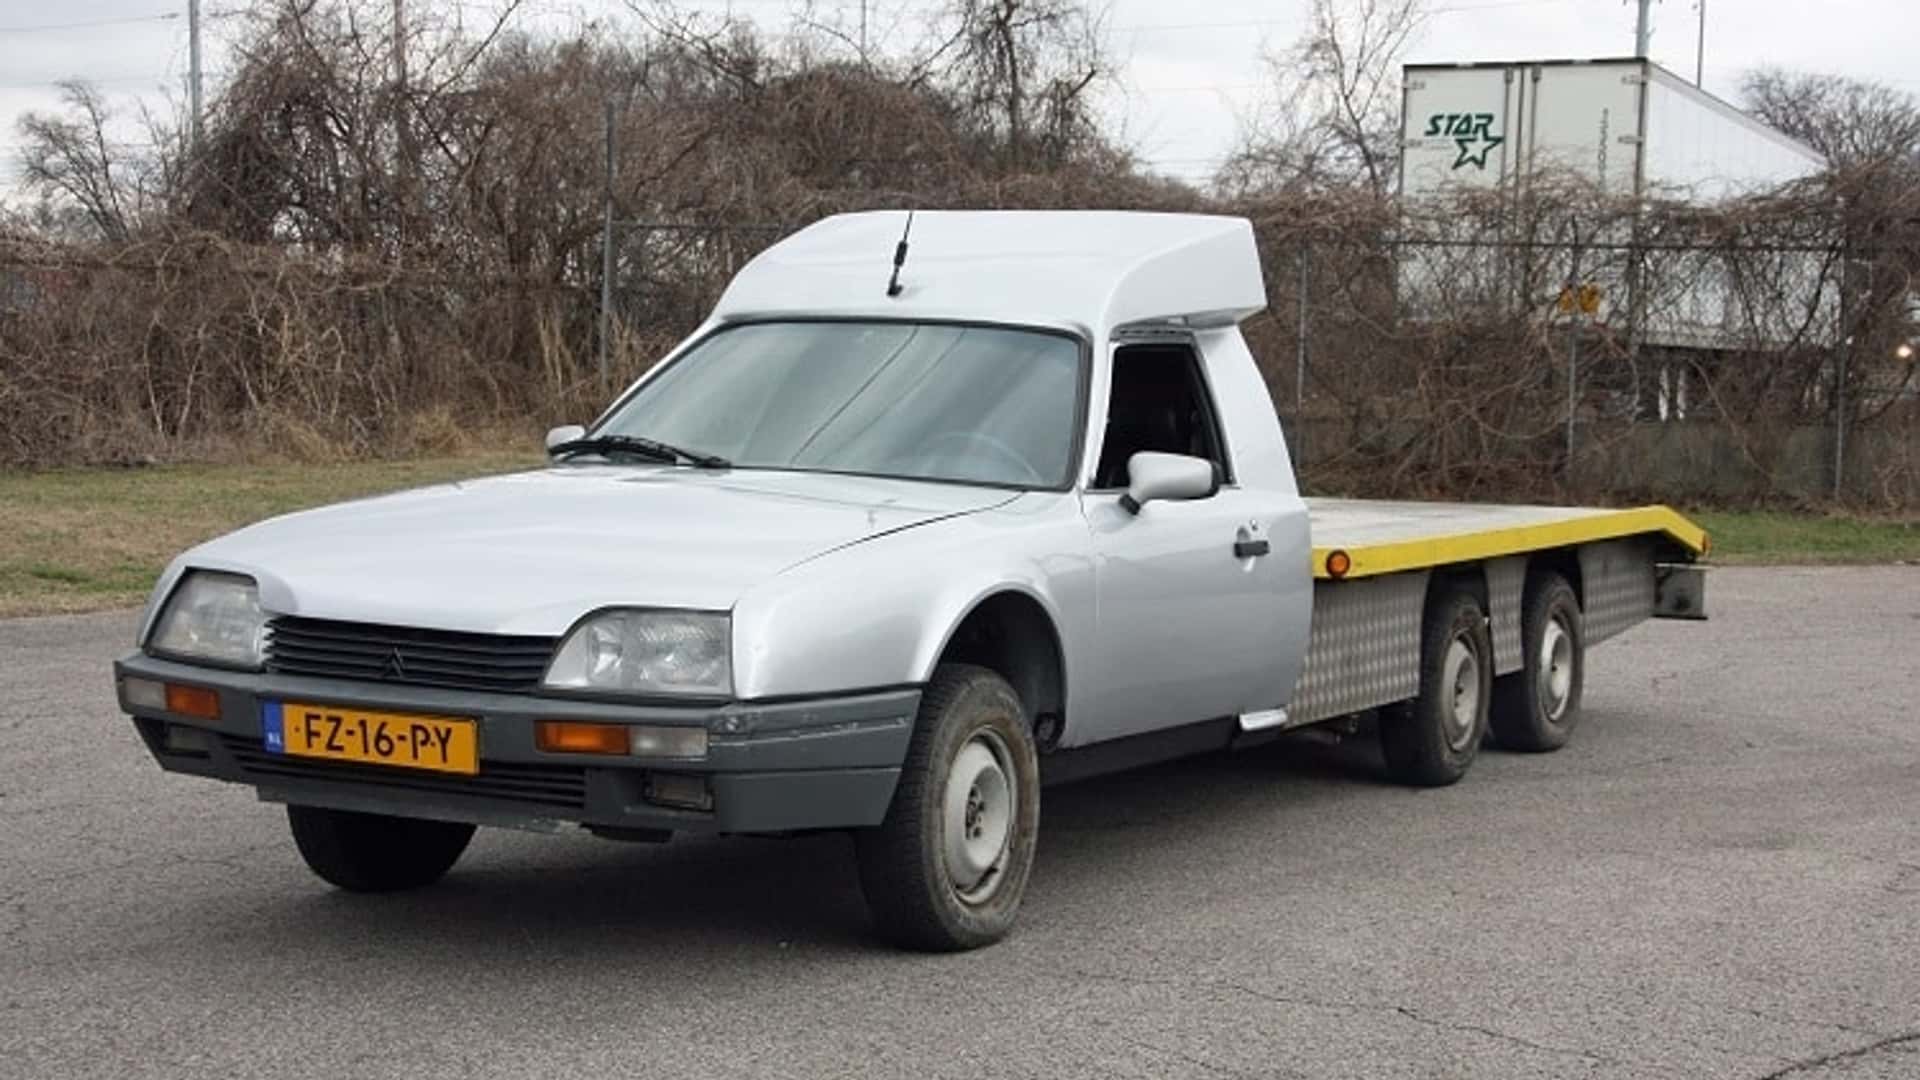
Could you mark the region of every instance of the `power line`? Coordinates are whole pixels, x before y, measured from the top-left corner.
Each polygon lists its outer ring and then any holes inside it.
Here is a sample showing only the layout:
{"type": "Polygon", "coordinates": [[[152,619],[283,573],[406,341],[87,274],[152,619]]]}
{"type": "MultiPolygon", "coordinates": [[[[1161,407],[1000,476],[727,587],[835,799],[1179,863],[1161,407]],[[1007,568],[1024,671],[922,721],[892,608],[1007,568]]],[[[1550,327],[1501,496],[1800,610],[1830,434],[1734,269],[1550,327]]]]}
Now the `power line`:
{"type": "Polygon", "coordinates": [[[132,16],[65,23],[0,26],[0,33],[11,34],[22,34],[57,31],[175,20],[181,17],[180,12],[166,12],[139,16],[132,16]]]}
{"type": "Polygon", "coordinates": [[[1151,85],[1130,87],[1134,91],[1145,94],[1158,93],[1205,93],[1261,89],[1271,84],[1261,82],[1238,83],[1197,84],[1185,85],[1151,85]]]}
{"type": "Polygon", "coordinates": [[[1490,2],[1448,5],[1431,9],[1426,14],[1435,15],[1547,4],[1572,2],[1572,0],[1488,0],[1490,2]]]}
{"type": "MultiPolygon", "coordinates": [[[[169,140],[137,139],[132,140],[106,139],[105,144],[109,149],[128,150],[151,149],[174,144],[169,140]]],[[[0,142],[0,154],[26,149],[29,145],[25,142],[0,142]]]]}
{"type": "Polygon", "coordinates": [[[149,82],[162,83],[170,80],[174,77],[169,73],[97,77],[75,75],[61,78],[35,81],[0,82],[0,89],[35,89],[60,86],[70,82],[78,82],[92,84],[119,84],[149,82]]]}
{"type": "MultiPolygon", "coordinates": [[[[1208,29],[1237,29],[1291,25],[1299,20],[1267,18],[1176,23],[1119,25],[1112,28],[1115,32],[1166,31],[1178,31],[1208,29]]],[[[1425,14],[1430,16],[1523,6],[1570,3],[1574,0],[1489,0],[1489,2],[1448,5],[1430,9],[1425,14]]]]}

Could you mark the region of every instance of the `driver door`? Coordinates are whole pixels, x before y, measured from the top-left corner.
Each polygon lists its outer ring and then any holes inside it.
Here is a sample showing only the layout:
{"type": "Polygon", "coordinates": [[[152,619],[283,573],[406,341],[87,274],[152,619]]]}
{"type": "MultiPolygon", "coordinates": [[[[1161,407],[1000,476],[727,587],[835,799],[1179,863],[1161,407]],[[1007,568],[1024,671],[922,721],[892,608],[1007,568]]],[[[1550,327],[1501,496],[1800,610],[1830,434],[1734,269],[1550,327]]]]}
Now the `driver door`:
{"type": "Polygon", "coordinates": [[[1279,705],[1249,699],[1265,692],[1279,634],[1286,569],[1266,551],[1269,525],[1287,511],[1281,496],[1236,485],[1203,368],[1190,345],[1122,346],[1115,354],[1107,427],[1094,483],[1082,498],[1095,558],[1096,644],[1090,706],[1068,739],[1075,744],[1106,740],[1279,705]],[[1126,460],[1141,449],[1185,454],[1213,461],[1223,483],[1213,496],[1191,500],[1148,502],[1136,516],[1118,504],[1127,482],[1126,460]]]}

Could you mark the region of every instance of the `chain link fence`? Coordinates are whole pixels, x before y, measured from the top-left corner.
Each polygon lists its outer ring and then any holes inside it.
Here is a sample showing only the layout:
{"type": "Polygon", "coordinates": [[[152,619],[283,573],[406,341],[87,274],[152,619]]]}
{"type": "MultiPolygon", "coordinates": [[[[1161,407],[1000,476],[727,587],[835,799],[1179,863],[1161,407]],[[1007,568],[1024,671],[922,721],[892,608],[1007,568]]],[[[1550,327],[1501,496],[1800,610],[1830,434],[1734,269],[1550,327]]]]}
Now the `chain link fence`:
{"type": "Polygon", "coordinates": [[[1362,244],[1276,239],[1263,245],[1271,302],[1247,327],[1308,482],[1317,489],[1377,495],[1560,499],[1637,498],[1714,502],[1841,500],[1908,508],[1920,493],[1920,382],[1916,376],[1908,295],[1866,283],[1873,267],[1826,247],[1778,244],[1642,245],[1614,240],[1523,243],[1397,235],[1362,244]]]}
{"type": "MultiPolygon", "coordinates": [[[[1361,239],[1309,234],[1290,219],[1257,221],[1270,303],[1245,325],[1310,488],[1355,495],[1536,500],[1657,499],[1688,503],[1841,501],[1896,510],[1920,505],[1920,373],[1915,372],[1912,293],[1882,260],[1815,244],[1644,241],[1603,231],[1522,241],[1384,231],[1361,239]]],[[[790,229],[786,224],[615,219],[604,246],[612,272],[561,279],[410,270],[383,264],[310,259],[198,237],[155,239],[106,259],[15,250],[0,257],[0,455],[9,465],[231,455],[259,446],[313,454],[411,451],[475,419],[534,428],[590,415],[706,317],[735,271],[790,229]]]]}

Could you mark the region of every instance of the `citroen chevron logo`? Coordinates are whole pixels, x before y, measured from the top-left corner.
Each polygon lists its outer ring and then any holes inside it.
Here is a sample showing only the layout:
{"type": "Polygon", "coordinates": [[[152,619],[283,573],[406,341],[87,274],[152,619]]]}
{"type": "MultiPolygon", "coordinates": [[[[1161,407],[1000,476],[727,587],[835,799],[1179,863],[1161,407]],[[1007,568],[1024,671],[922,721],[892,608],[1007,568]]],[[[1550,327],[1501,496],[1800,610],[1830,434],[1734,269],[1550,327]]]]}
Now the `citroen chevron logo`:
{"type": "Polygon", "coordinates": [[[396,647],[390,651],[383,668],[383,677],[392,680],[405,679],[406,671],[403,658],[400,649],[396,647]]]}

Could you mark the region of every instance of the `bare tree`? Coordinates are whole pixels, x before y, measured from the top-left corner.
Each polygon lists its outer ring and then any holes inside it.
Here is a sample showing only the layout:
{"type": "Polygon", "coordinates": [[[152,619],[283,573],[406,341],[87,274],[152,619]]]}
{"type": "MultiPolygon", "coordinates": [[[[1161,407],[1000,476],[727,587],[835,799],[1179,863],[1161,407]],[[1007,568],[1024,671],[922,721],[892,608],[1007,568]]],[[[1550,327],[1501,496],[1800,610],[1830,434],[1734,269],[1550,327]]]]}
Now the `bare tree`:
{"type": "Polygon", "coordinates": [[[1912,94],[1878,83],[1845,77],[1762,68],[1745,75],[1741,92],[1753,114],[1811,146],[1828,158],[1828,207],[1844,254],[1842,318],[1849,360],[1832,368],[1831,405],[1836,423],[1890,408],[1907,399],[1915,365],[1899,354],[1915,334],[1911,303],[1920,279],[1920,212],[1915,193],[1920,190],[1920,103],[1912,94]],[[1886,371],[1890,357],[1897,375],[1886,371]]]}
{"type": "Polygon", "coordinates": [[[1244,128],[1240,146],[1229,158],[1218,179],[1223,188],[1244,193],[1262,190],[1314,190],[1359,186],[1379,197],[1388,193],[1398,155],[1399,62],[1424,18],[1425,0],[1313,0],[1306,32],[1292,46],[1265,54],[1276,100],[1244,128]]]}
{"type": "Polygon", "coordinates": [[[60,83],[61,99],[70,115],[57,117],[30,111],[17,124],[24,146],[21,152],[24,185],[44,198],[77,206],[101,237],[121,242],[129,236],[143,202],[134,168],[123,160],[123,152],[106,135],[112,112],[93,85],[77,80],[60,83]]]}
{"type": "Polygon", "coordinates": [[[1741,80],[1741,93],[1750,112],[1772,126],[1818,150],[1836,168],[1847,169],[1920,161],[1920,105],[1912,95],[1883,84],[1836,75],[1790,72],[1775,68],[1763,68],[1748,72],[1741,80]]]}
{"type": "Polygon", "coordinates": [[[1104,13],[1078,0],[953,0],[939,22],[935,40],[911,65],[918,71],[934,73],[968,115],[985,132],[1004,143],[1006,160],[1017,169],[1037,164],[1058,165],[1091,140],[1097,129],[1091,95],[1113,72],[1103,44],[1104,13]]]}
{"type": "Polygon", "coordinates": [[[870,71],[894,66],[901,55],[892,45],[911,26],[920,24],[924,15],[909,4],[885,0],[799,0],[793,19],[791,36],[795,45],[809,52],[805,63],[830,64],[845,58],[870,71]]]}

